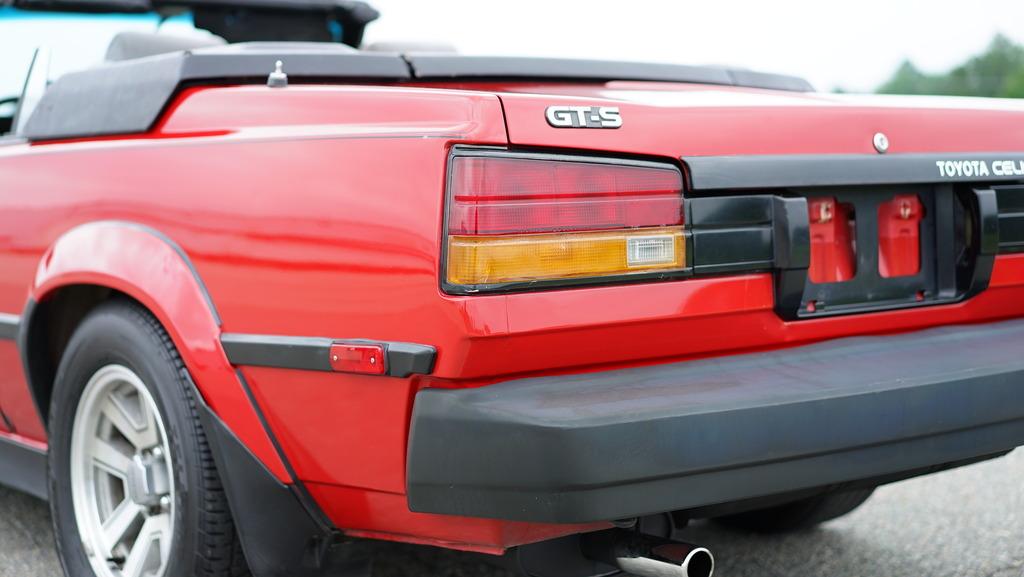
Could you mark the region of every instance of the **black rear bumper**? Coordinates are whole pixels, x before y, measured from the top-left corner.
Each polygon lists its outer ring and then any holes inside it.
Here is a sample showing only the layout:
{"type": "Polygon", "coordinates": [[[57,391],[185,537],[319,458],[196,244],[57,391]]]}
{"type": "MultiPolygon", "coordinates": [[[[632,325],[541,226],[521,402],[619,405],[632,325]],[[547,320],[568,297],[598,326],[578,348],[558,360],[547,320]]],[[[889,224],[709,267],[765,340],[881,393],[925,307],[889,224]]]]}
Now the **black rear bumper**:
{"type": "Polygon", "coordinates": [[[408,463],[408,496],[412,511],[536,522],[573,523],[618,519],[717,504],[911,471],[997,453],[1024,444],[1024,320],[985,325],[949,327],[899,335],[851,338],[777,351],[597,373],[517,380],[477,389],[420,391],[415,399],[408,463]]]}

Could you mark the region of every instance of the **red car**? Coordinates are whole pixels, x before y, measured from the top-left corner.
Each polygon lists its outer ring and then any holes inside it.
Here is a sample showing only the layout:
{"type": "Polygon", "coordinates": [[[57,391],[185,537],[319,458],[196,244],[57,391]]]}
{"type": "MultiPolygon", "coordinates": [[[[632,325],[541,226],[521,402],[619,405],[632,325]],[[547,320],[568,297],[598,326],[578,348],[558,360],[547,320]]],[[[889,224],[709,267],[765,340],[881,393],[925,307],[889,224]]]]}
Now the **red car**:
{"type": "MultiPolygon", "coordinates": [[[[365,570],[359,540],[380,539],[500,555],[532,577],[711,575],[714,560],[705,548],[676,541],[689,520],[707,518],[758,532],[801,529],[852,511],[879,485],[1003,455],[1024,440],[1024,107],[996,101],[854,97],[815,93],[803,79],[721,68],[356,50],[374,11],[360,2],[275,0],[150,0],[145,9],[189,8],[197,26],[218,34],[202,41],[133,33],[115,37],[105,65],[64,75],[48,86],[38,58],[0,152],[0,481],[50,500],[62,566],[71,577],[348,575],[365,570]]],[[[132,11],[140,2],[124,0],[19,0],[21,8],[132,11]]]]}

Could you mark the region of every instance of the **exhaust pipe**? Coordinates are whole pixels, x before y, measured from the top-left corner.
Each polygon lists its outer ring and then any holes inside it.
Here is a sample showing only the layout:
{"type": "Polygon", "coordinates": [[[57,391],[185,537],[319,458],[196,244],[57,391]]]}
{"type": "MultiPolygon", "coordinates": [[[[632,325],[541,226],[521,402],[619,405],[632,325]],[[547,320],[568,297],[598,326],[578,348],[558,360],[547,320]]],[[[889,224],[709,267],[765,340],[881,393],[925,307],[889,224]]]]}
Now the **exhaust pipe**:
{"type": "Polygon", "coordinates": [[[665,540],[619,531],[611,531],[588,535],[584,543],[584,553],[588,558],[614,566],[629,574],[639,577],[711,577],[714,569],[714,558],[711,552],[706,548],[686,543],[665,540]]]}
{"type": "Polygon", "coordinates": [[[708,549],[687,543],[667,543],[658,545],[650,545],[646,548],[638,550],[633,548],[620,549],[616,551],[615,565],[627,573],[641,577],[711,577],[714,569],[714,557],[708,549]]]}

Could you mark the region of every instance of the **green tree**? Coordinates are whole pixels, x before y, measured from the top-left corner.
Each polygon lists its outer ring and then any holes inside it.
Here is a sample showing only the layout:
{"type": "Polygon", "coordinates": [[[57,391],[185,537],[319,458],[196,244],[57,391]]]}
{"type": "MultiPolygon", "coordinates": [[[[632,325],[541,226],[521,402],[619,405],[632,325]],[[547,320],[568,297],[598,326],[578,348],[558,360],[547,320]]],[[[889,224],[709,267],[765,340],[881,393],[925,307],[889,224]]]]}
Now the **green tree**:
{"type": "Polygon", "coordinates": [[[1002,96],[1010,98],[1024,98],[1024,69],[1020,69],[1014,74],[1008,77],[1005,83],[1002,96]]]}
{"type": "Polygon", "coordinates": [[[922,72],[910,61],[906,60],[900,66],[894,74],[877,92],[885,94],[933,94],[938,88],[937,79],[922,72]]]}
{"type": "Polygon", "coordinates": [[[888,81],[877,90],[881,94],[923,94],[995,97],[1024,97],[1024,48],[1003,35],[997,35],[984,53],[974,57],[945,74],[927,74],[921,71],[910,61],[905,61],[888,81]]]}

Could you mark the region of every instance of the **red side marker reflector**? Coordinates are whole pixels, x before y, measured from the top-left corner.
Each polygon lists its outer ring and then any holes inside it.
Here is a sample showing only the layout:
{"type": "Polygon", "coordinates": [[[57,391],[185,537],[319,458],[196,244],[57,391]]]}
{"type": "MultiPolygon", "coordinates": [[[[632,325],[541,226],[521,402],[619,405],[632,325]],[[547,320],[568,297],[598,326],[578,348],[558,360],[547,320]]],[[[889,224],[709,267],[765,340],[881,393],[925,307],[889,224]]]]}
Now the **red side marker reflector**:
{"type": "Polygon", "coordinates": [[[330,364],[334,371],[365,374],[382,375],[386,373],[385,353],[383,345],[369,344],[349,344],[339,343],[331,345],[330,352],[330,364]]]}

